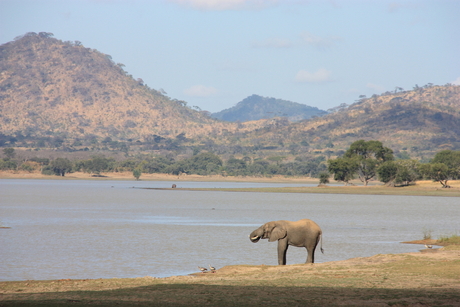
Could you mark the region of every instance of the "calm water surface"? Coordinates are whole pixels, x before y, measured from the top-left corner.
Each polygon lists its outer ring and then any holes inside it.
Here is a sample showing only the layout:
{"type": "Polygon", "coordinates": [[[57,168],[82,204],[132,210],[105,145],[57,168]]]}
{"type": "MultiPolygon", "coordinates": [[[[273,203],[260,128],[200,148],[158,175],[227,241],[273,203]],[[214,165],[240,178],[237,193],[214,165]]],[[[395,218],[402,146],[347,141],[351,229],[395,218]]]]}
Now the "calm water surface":
{"type": "MultiPolygon", "coordinates": [[[[294,220],[308,217],[322,226],[325,254],[316,253],[316,262],[323,262],[370,256],[382,253],[398,253],[418,251],[422,246],[399,243],[404,241],[422,238],[425,230],[432,230],[433,237],[460,233],[460,198],[440,197],[350,195],[218,192],[141,189],[147,187],[158,188],[171,187],[171,182],[24,180],[0,180],[0,224],[12,229],[0,229],[0,280],[9,280],[81,278],[102,278],[183,275],[198,271],[197,266],[213,265],[218,268],[232,264],[277,265],[276,244],[263,239],[256,244],[250,242],[248,236],[251,231],[268,221],[281,219],[294,220]]],[[[273,186],[306,186],[302,184],[179,182],[177,187],[250,187],[273,186]]],[[[287,255],[288,264],[305,263],[306,249],[291,247],[287,255]]]]}

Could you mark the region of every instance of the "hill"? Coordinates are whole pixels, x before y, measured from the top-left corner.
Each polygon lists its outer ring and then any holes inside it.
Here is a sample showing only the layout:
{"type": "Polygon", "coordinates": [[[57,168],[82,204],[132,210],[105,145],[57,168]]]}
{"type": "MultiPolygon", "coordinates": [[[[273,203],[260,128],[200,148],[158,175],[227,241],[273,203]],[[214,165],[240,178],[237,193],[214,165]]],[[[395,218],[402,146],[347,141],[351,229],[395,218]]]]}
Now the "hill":
{"type": "Polygon", "coordinates": [[[312,107],[302,104],[275,98],[264,97],[256,95],[252,95],[239,102],[236,106],[212,114],[211,116],[221,120],[233,122],[238,121],[242,122],[263,119],[267,119],[275,117],[286,117],[293,122],[327,114],[327,112],[314,107],[312,107]]]}
{"type": "MultiPolygon", "coordinates": [[[[124,65],[113,61],[110,56],[93,49],[84,47],[81,42],[66,42],[53,38],[51,33],[42,32],[36,33],[31,32],[0,46],[0,146],[31,148],[51,148],[50,152],[83,150],[105,153],[118,150],[141,152],[161,150],[154,153],[181,155],[188,157],[194,152],[209,151],[228,159],[233,156],[251,161],[258,159],[267,159],[272,164],[282,161],[323,161],[328,157],[340,156],[356,139],[379,140],[403,158],[411,157],[426,160],[442,149],[460,150],[460,86],[448,84],[443,86],[430,84],[405,91],[401,89],[368,98],[362,97],[350,105],[342,104],[324,116],[290,122],[285,111],[302,105],[278,99],[250,96],[227,111],[235,114],[252,113],[265,119],[245,121],[251,119],[238,117],[240,122],[228,122],[209,117],[208,112],[195,110],[188,107],[186,102],[172,99],[151,88],[140,79],[135,79],[123,69],[124,65]]],[[[323,111],[306,106],[317,114],[321,115],[323,111]]]]}
{"type": "Polygon", "coordinates": [[[247,142],[263,144],[263,146],[284,144],[298,150],[302,147],[333,155],[339,154],[353,142],[360,139],[368,140],[372,139],[379,140],[397,152],[403,152],[408,155],[422,159],[440,150],[445,149],[460,150],[460,86],[448,84],[443,86],[428,85],[421,87],[415,86],[412,90],[389,92],[367,98],[362,98],[349,106],[344,104],[338,107],[331,113],[322,117],[282,126],[277,125],[260,129],[247,135],[247,142]]]}
{"type": "Polygon", "coordinates": [[[116,140],[136,140],[147,141],[155,136],[173,138],[179,135],[191,138],[212,134],[218,135],[224,131],[236,131],[237,125],[217,121],[206,114],[187,107],[185,102],[172,99],[149,87],[140,79],[136,80],[123,69],[123,64],[114,62],[110,56],[93,49],[84,47],[81,42],[62,41],[54,38],[52,33],[42,32],[38,33],[30,32],[10,42],[0,46],[0,132],[7,136],[54,137],[65,139],[112,138],[116,140]]]}

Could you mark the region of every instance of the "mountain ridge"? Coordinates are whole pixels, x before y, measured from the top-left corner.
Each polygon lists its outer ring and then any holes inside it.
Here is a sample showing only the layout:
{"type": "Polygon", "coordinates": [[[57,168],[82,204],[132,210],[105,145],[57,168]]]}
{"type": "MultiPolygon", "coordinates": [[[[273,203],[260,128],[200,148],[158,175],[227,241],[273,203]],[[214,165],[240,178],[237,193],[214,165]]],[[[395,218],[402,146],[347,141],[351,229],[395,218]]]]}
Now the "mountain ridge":
{"type": "MultiPolygon", "coordinates": [[[[376,139],[396,151],[405,151],[411,156],[422,159],[440,149],[460,150],[460,86],[450,84],[417,86],[405,92],[400,89],[367,98],[362,97],[351,105],[342,104],[323,116],[291,122],[284,116],[241,122],[227,122],[209,117],[209,112],[194,110],[188,107],[186,102],[170,98],[144,84],[142,79],[135,79],[125,71],[122,63],[114,63],[110,56],[91,48],[85,48],[81,42],[66,42],[53,38],[51,33],[43,32],[38,33],[30,32],[0,47],[0,146],[10,146],[18,140],[23,147],[44,147],[43,140],[51,138],[59,142],[46,142],[50,148],[62,148],[82,143],[96,150],[103,148],[101,140],[123,141],[142,150],[162,149],[193,152],[195,148],[227,155],[248,156],[313,156],[318,155],[337,156],[353,142],[359,139],[376,139]],[[161,141],[164,146],[156,146],[161,141]]],[[[285,115],[280,110],[272,115],[285,115]]],[[[260,114],[267,114],[262,107],[260,114]]]]}
{"type": "Polygon", "coordinates": [[[273,140],[286,140],[289,134],[290,143],[298,144],[307,138],[312,146],[323,151],[332,150],[336,148],[344,149],[354,141],[360,139],[370,140],[375,139],[384,142],[386,146],[396,151],[405,151],[422,159],[427,154],[431,154],[442,149],[460,150],[460,86],[449,84],[442,86],[429,85],[422,87],[415,86],[413,90],[394,92],[386,92],[381,95],[374,95],[369,98],[362,98],[351,105],[341,105],[332,112],[322,117],[315,118],[272,129],[260,129],[248,134],[248,142],[273,143],[273,140]]]}
{"type": "Polygon", "coordinates": [[[231,122],[239,121],[243,122],[262,119],[267,119],[275,117],[286,117],[293,122],[308,119],[314,116],[321,116],[327,114],[327,112],[307,105],[280,99],[269,97],[264,97],[254,94],[238,102],[235,106],[218,112],[212,113],[211,116],[218,119],[231,122]]]}

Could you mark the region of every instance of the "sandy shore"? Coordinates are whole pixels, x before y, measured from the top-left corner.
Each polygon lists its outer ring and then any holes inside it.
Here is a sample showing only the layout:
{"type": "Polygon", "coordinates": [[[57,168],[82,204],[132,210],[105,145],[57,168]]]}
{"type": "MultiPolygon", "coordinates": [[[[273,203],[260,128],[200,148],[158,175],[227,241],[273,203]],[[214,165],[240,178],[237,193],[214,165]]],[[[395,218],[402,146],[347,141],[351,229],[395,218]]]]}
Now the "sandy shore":
{"type": "MultiPolygon", "coordinates": [[[[140,178],[141,181],[193,181],[242,182],[270,182],[303,183],[319,183],[319,179],[307,177],[292,177],[274,176],[270,178],[266,177],[260,177],[226,176],[226,177],[219,175],[203,176],[197,175],[175,175],[154,173],[156,174],[142,174],[140,178]]],[[[44,175],[38,172],[14,171],[0,171],[0,179],[38,179],[69,180],[74,179],[97,180],[129,180],[136,181],[132,173],[133,172],[118,172],[102,173],[100,177],[95,177],[90,174],[81,172],[69,173],[63,177],[59,176],[54,176],[44,175]]]]}

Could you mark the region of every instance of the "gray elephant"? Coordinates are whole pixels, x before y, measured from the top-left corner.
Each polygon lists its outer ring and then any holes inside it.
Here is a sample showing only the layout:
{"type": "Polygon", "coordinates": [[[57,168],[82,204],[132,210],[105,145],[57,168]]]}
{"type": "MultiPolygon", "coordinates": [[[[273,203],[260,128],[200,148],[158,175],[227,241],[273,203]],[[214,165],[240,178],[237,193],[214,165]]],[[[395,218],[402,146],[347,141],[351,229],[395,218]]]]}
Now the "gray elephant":
{"type": "Polygon", "coordinates": [[[271,242],[278,240],[278,265],[286,265],[286,253],[289,245],[300,247],[304,247],[307,249],[308,255],[306,263],[314,263],[314,255],[316,247],[320,240],[321,240],[321,252],[324,253],[322,246],[322,242],[321,238],[322,234],[321,228],[314,222],[308,219],[304,219],[294,222],[285,220],[273,221],[264,224],[250,234],[250,239],[253,243],[257,243],[261,239],[267,239],[271,242]]]}

